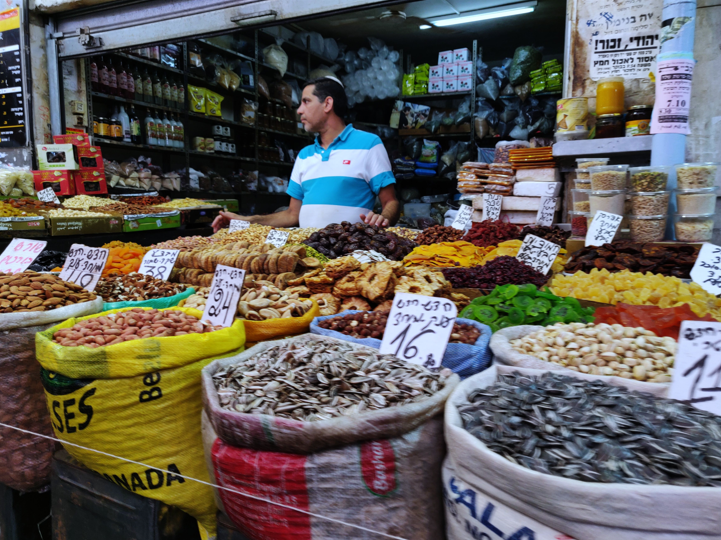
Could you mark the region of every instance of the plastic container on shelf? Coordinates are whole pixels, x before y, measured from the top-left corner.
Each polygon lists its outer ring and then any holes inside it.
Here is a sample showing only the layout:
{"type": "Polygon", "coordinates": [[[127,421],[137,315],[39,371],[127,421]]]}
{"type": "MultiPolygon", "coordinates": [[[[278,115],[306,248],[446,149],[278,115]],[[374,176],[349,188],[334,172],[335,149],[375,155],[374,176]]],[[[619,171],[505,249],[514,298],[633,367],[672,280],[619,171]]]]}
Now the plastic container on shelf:
{"type": "Polygon", "coordinates": [[[591,214],[584,212],[569,211],[569,215],[571,220],[571,226],[572,236],[577,237],[585,237],[587,233],[588,227],[588,219],[591,214]]]}
{"type": "Polygon", "coordinates": [[[576,181],[585,182],[591,183],[590,182],[590,173],[587,168],[583,168],[581,169],[575,169],[576,177],[576,181]]]}
{"type": "Polygon", "coordinates": [[[574,188],[577,189],[586,190],[590,190],[591,188],[591,184],[590,180],[586,181],[584,180],[580,180],[576,179],[574,182],[574,188]]]}
{"type": "Polygon", "coordinates": [[[590,189],[571,189],[573,205],[573,210],[577,212],[590,212],[590,204],[589,199],[590,189]]]}
{"type": "Polygon", "coordinates": [[[708,163],[687,163],[679,164],[675,166],[677,178],[677,189],[693,189],[711,187],[715,186],[719,163],[706,162],[708,163]]]}
{"type": "Polygon", "coordinates": [[[592,190],[619,190],[626,189],[628,165],[607,165],[605,166],[595,166],[589,168],[591,179],[592,190]]]}
{"type": "Polygon", "coordinates": [[[688,189],[679,189],[675,190],[678,214],[707,214],[715,212],[717,191],[717,187],[708,187],[710,188],[688,189]]]}
{"type": "Polygon", "coordinates": [[[638,242],[657,242],[663,240],[665,232],[667,219],[667,214],[661,215],[629,215],[628,217],[631,240],[638,242]]]}
{"type": "Polygon", "coordinates": [[[624,211],[626,195],[626,191],[622,189],[620,190],[593,190],[589,193],[590,211],[591,216],[595,216],[596,212],[602,211],[618,215],[624,215],[624,211]]]}
{"type": "Polygon", "coordinates": [[[608,114],[613,114],[617,113],[622,114],[625,112],[624,101],[624,81],[623,77],[608,77],[600,79],[597,85],[596,96],[596,113],[598,116],[608,114]]]}
{"type": "Polygon", "coordinates": [[[667,215],[668,211],[668,204],[670,197],[670,191],[658,191],[654,192],[633,192],[629,193],[631,204],[631,213],[636,216],[646,216],[667,215]]]}
{"type": "Polygon", "coordinates": [[[610,159],[606,157],[587,157],[583,158],[576,158],[577,166],[577,173],[579,169],[587,169],[590,167],[607,165],[610,159]]]}
{"type": "Polygon", "coordinates": [[[667,166],[658,166],[654,167],[648,166],[643,167],[635,167],[629,168],[629,179],[628,186],[630,190],[637,192],[653,192],[666,190],[668,178],[671,168],[667,166]]]}
{"type": "Polygon", "coordinates": [[[711,240],[713,234],[713,230],[715,215],[713,212],[706,214],[676,214],[674,226],[677,241],[686,242],[706,242],[711,240]]]}

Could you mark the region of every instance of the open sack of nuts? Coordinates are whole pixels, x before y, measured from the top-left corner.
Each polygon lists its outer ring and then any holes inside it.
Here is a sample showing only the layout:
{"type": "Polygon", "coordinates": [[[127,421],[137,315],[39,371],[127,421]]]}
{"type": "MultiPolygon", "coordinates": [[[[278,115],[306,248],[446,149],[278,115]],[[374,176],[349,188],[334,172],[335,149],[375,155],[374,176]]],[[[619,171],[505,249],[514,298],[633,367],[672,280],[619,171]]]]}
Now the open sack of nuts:
{"type": "Polygon", "coordinates": [[[157,309],[167,308],[176,306],[184,299],[192,295],[196,290],[183,284],[175,283],[155,278],[146,274],[132,273],[128,274],[112,275],[104,277],[99,280],[95,290],[104,300],[103,311],[131,307],[149,307],[157,309]]]}
{"type": "MultiPolygon", "coordinates": [[[[492,357],[489,347],[492,331],[487,325],[467,319],[456,319],[453,330],[442,361],[442,366],[451,370],[463,379],[475,374],[490,366],[492,357]]],[[[390,311],[375,311],[371,312],[348,310],[336,315],[318,317],[310,324],[310,333],[327,336],[379,349],[381,344],[390,311]]]]}

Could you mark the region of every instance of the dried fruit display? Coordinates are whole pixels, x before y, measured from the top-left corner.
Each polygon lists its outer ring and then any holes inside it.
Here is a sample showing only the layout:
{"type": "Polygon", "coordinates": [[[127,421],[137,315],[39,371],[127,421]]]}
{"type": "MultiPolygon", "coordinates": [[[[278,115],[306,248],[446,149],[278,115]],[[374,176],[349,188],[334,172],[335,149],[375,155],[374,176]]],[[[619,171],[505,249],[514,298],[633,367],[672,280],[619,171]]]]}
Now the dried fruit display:
{"type": "Polygon", "coordinates": [[[30,271],[27,271],[12,275],[0,273],[0,313],[7,313],[37,311],[49,311],[66,306],[95,300],[97,297],[95,293],[89,292],[78,285],[61,280],[58,276],[30,271]]]}
{"type": "Polygon", "coordinates": [[[401,260],[416,247],[415,243],[375,225],[368,225],[360,222],[355,224],[345,221],[340,224],[332,224],[312,234],[303,243],[313,248],[332,259],[346,255],[358,250],[374,250],[393,260],[401,260]]]}
{"type": "Polygon", "coordinates": [[[110,247],[107,261],[101,276],[107,276],[119,274],[130,274],[139,270],[143,258],[148,249],[136,244],[132,245],[125,245],[122,247],[110,247]]]}
{"type": "Polygon", "coordinates": [[[152,206],[164,204],[168,202],[168,198],[161,196],[149,196],[145,196],[133,197],[119,197],[117,200],[124,203],[137,205],[148,206],[152,206]]]}
{"type": "Polygon", "coordinates": [[[566,231],[556,226],[549,227],[547,226],[527,226],[521,230],[519,239],[523,241],[528,234],[531,234],[556,244],[564,248],[566,245],[566,241],[571,235],[571,231],[566,231]]]}
{"type": "Polygon", "coordinates": [[[416,237],[415,242],[420,245],[430,245],[445,242],[454,242],[460,240],[464,235],[466,231],[448,226],[435,225],[426,229],[416,237]]]}
{"type": "Polygon", "coordinates": [[[102,297],[105,302],[142,301],[173,296],[181,293],[188,288],[182,284],[172,283],[142,274],[133,273],[126,275],[114,275],[100,278],[96,287],[96,293],[102,297]]]}
{"type": "MultiPolygon", "coordinates": [[[[498,257],[505,256],[515,257],[518,253],[523,242],[519,240],[509,240],[499,244],[498,246],[494,246],[486,255],[482,264],[486,264],[490,261],[498,257]]],[[[562,272],[568,258],[566,249],[561,248],[553,263],[551,269],[553,273],[557,273],[562,272]]]]}
{"type": "Polygon", "coordinates": [[[22,198],[20,199],[7,199],[4,203],[22,211],[35,213],[36,212],[40,213],[44,211],[63,208],[63,205],[50,202],[44,202],[36,199],[22,198]]]}
{"type": "Polygon", "coordinates": [[[179,249],[181,252],[190,251],[197,248],[211,244],[211,238],[200,236],[183,236],[175,239],[165,241],[151,246],[151,249],[179,249]]]}
{"type": "Polygon", "coordinates": [[[38,210],[31,208],[18,208],[4,201],[0,201],[0,217],[39,217],[38,210]]]}
{"type": "Polygon", "coordinates": [[[514,257],[502,256],[488,262],[484,265],[465,268],[444,268],[441,273],[453,284],[454,288],[469,288],[492,289],[499,285],[513,284],[520,285],[529,283],[539,287],[544,286],[550,277],[537,271],[514,257]]]}
{"type": "Polygon", "coordinates": [[[695,263],[700,248],[696,246],[679,244],[671,245],[620,241],[597,247],[592,246],[584,248],[574,253],[571,260],[565,265],[565,272],[572,273],[579,271],[589,272],[593,269],[605,269],[611,272],[626,270],[652,273],[681,278],[689,278],[691,269],[695,263]]]}
{"type": "Polygon", "coordinates": [[[490,253],[490,248],[479,248],[468,242],[462,241],[446,242],[424,246],[418,246],[408,255],[404,258],[403,263],[406,266],[416,266],[414,265],[437,267],[453,267],[458,266],[465,267],[469,267],[483,264],[484,258],[489,251],[490,253]]]}
{"type": "Polygon", "coordinates": [[[521,231],[519,227],[513,224],[499,220],[495,221],[486,221],[473,223],[472,227],[462,239],[465,241],[470,242],[479,247],[485,247],[497,245],[505,240],[518,239],[521,231]]]}
{"type": "Polygon", "coordinates": [[[141,204],[131,204],[120,202],[114,202],[110,204],[105,204],[101,207],[95,208],[93,210],[106,213],[113,213],[125,215],[149,215],[166,213],[174,210],[155,206],[145,206],[141,204]]]}
{"type": "Polygon", "coordinates": [[[686,320],[691,321],[716,321],[709,314],[699,318],[691,309],[687,303],[680,306],[665,308],[661,308],[654,306],[643,306],[620,303],[613,306],[606,306],[595,309],[595,323],[620,324],[626,327],[641,327],[654,332],[657,336],[668,337],[678,340],[681,323],[686,320]]]}

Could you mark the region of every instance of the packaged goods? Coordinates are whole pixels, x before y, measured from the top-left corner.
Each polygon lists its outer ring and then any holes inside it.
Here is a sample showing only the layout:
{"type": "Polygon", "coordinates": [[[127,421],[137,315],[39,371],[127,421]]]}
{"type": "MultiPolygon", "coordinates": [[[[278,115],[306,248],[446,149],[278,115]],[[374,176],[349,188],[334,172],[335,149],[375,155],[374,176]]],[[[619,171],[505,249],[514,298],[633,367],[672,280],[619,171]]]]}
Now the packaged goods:
{"type": "Polygon", "coordinates": [[[660,215],[652,215],[646,216],[632,215],[628,216],[631,240],[637,242],[657,242],[663,240],[665,234],[667,218],[666,214],[660,215]]]}
{"type": "Polygon", "coordinates": [[[190,99],[189,102],[191,112],[202,114],[206,114],[206,89],[198,87],[192,85],[188,85],[188,91],[190,99]]]}
{"type": "Polygon", "coordinates": [[[655,216],[667,214],[670,191],[659,191],[655,192],[631,192],[630,195],[632,213],[636,216],[655,216]]]}
{"type": "Polygon", "coordinates": [[[712,214],[715,213],[717,189],[715,186],[710,188],[688,189],[683,190],[679,189],[675,190],[676,200],[678,213],[686,215],[712,214]]]}
{"type": "Polygon", "coordinates": [[[676,166],[677,184],[677,189],[692,189],[712,187],[715,185],[717,174],[718,164],[714,163],[685,163],[676,166]]]}
{"type": "Polygon", "coordinates": [[[591,186],[593,190],[621,190],[626,189],[627,179],[626,181],[628,165],[611,165],[609,166],[599,166],[589,167],[589,171],[591,179],[591,186]]]}
{"type": "Polygon", "coordinates": [[[615,114],[621,114],[625,112],[624,101],[624,81],[623,77],[607,77],[599,80],[596,90],[596,115],[615,114]]]}
{"type": "MultiPolygon", "coordinates": [[[[206,89],[205,92],[205,113],[209,116],[221,117],[221,105],[224,97],[219,94],[206,89]]],[[[207,141],[206,144],[207,147],[207,141]]]]}
{"type": "Polygon", "coordinates": [[[670,167],[634,167],[629,169],[629,187],[631,191],[638,192],[657,192],[666,190],[670,167]]]}
{"type": "Polygon", "coordinates": [[[71,144],[36,144],[37,157],[40,170],[77,170],[79,167],[76,147],[71,144]]]}
{"type": "Polygon", "coordinates": [[[682,242],[707,242],[712,239],[715,216],[715,212],[708,214],[676,214],[674,224],[676,239],[682,242]]]}
{"type": "Polygon", "coordinates": [[[22,194],[33,196],[35,195],[34,176],[33,172],[28,170],[8,166],[4,164],[0,169],[0,193],[4,196],[9,196],[14,188],[19,188],[22,194]]]}

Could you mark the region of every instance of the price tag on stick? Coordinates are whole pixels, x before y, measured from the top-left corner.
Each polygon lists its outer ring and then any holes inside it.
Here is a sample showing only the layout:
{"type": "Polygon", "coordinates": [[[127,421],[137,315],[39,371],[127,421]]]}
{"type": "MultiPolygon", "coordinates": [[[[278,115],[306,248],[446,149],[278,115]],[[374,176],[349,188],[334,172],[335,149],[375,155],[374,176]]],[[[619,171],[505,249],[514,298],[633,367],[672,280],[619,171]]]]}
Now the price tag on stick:
{"type": "Polygon", "coordinates": [[[220,325],[227,327],[232,325],[238,307],[245,276],[245,270],[235,268],[223,265],[217,265],[212,283],[210,292],[205,307],[202,319],[210,321],[213,325],[220,325]]]}
{"type": "Polygon", "coordinates": [[[60,277],[63,280],[71,282],[81,286],[88,291],[93,292],[100,278],[108,257],[109,250],[105,248],[93,248],[80,244],[73,244],[65,261],[60,277]]]}
{"type": "Polygon", "coordinates": [[[456,304],[447,299],[403,293],[397,293],[394,298],[380,349],[380,354],[391,354],[401,359],[435,370],[439,369],[450,337],[457,314],[456,304]]]}
{"type": "Polygon", "coordinates": [[[494,221],[499,219],[501,211],[502,202],[503,196],[498,194],[484,193],[483,196],[483,221],[490,220],[494,221]]]}
{"type": "Polygon", "coordinates": [[[451,226],[456,229],[465,230],[466,226],[471,218],[473,211],[473,207],[469,205],[461,204],[458,212],[451,226]]]}
{"type": "Polygon", "coordinates": [[[242,220],[238,220],[232,219],[234,220],[230,220],[229,228],[229,232],[233,232],[247,229],[250,225],[250,222],[242,220]]]}
{"type": "Polygon", "coordinates": [[[534,235],[528,234],[525,238],[519,251],[516,258],[541,273],[546,274],[550,269],[554,261],[560,250],[560,246],[534,235]]]}
{"type": "Polygon", "coordinates": [[[597,211],[587,232],[585,243],[585,247],[592,246],[602,246],[603,244],[612,242],[623,218],[623,216],[602,211],[597,211]]]}
{"type": "Polygon", "coordinates": [[[678,348],[674,362],[673,376],[669,393],[669,398],[689,403],[700,409],[721,415],[721,323],[717,322],[693,321],[683,321],[680,328],[678,348]]]}
{"type": "Polygon", "coordinates": [[[26,270],[43,250],[47,244],[47,241],[33,240],[29,240],[14,238],[0,256],[0,273],[13,274],[20,273],[26,270]]]}
{"type": "Polygon", "coordinates": [[[138,272],[142,274],[148,275],[157,279],[167,280],[170,275],[180,251],[172,249],[152,249],[145,254],[138,272]]]}
{"type": "Polygon", "coordinates": [[[715,296],[721,295],[721,247],[707,243],[703,243],[696,261],[690,273],[691,279],[698,284],[707,292],[715,296]]]}
{"type": "Polygon", "coordinates": [[[556,197],[552,197],[542,196],[536,219],[536,224],[540,226],[547,226],[549,227],[553,225],[558,198],[556,197]]]}
{"type": "Polygon", "coordinates": [[[278,248],[282,248],[287,242],[290,233],[287,231],[274,230],[270,231],[266,239],[265,243],[269,243],[273,245],[278,248]]]}
{"type": "Polygon", "coordinates": [[[51,187],[49,187],[37,192],[37,196],[40,201],[54,203],[59,205],[60,202],[56,195],[54,191],[51,187]]]}

